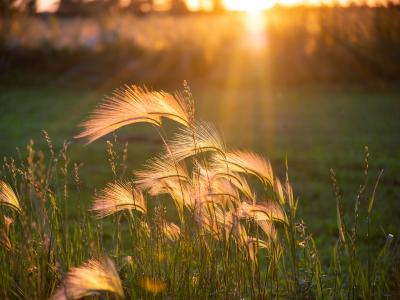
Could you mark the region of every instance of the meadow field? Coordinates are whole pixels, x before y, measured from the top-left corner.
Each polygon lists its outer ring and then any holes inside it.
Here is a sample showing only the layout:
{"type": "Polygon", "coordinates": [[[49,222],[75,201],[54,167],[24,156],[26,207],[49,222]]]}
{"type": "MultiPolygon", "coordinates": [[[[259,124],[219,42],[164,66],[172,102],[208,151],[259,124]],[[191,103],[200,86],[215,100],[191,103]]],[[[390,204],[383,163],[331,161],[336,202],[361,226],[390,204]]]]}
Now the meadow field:
{"type": "MultiPolygon", "coordinates": [[[[399,297],[400,159],[400,65],[397,59],[400,47],[400,13],[398,9],[377,11],[367,8],[332,9],[300,8],[269,11],[261,21],[255,22],[241,14],[219,15],[120,17],[62,19],[52,18],[14,20],[1,23],[3,31],[0,67],[0,155],[2,159],[1,180],[9,184],[20,204],[3,206],[0,213],[12,219],[11,225],[1,222],[7,241],[2,234],[0,294],[4,299],[75,299],[104,290],[98,297],[188,299],[273,299],[395,299],[399,297]],[[146,161],[174,146],[178,148],[170,157],[173,174],[184,160],[192,175],[190,184],[201,190],[203,172],[213,172],[214,155],[222,155],[218,160],[225,161],[228,175],[241,182],[245,176],[256,196],[276,201],[279,206],[257,199],[247,213],[245,222],[225,221],[226,213],[244,211],[252,197],[245,188],[236,186],[224,177],[230,190],[210,212],[210,220],[199,219],[196,206],[185,202],[180,206],[177,194],[151,191],[153,187],[166,183],[153,178],[149,186],[140,186],[146,178],[135,171],[150,168],[146,161]],[[78,125],[89,118],[104,97],[125,84],[148,87],[150,91],[182,92],[184,100],[176,100],[187,119],[163,113],[162,131],[153,129],[159,125],[142,123],[126,126],[87,145],[84,140],[73,138],[83,131],[78,125]],[[139,185],[146,197],[147,209],[134,202],[124,211],[105,212],[92,206],[94,200],[108,200],[107,187],[114,190],[119,182],[139,185]],[[247,165],[234,172],[236,164],[229,162],[230,149],[248,150],[261,155],[273,166],[272,179],[247,165]],[[76,295],[81,264],[83,268],[107,270],[111,287],[83,287],[76,295]],[[181,126],[194,136],[194,150],[178,159],[180,140],[185,138],[181,126]],[[216,131],[227,146],[212,144],[211,154],[201,148],[202,142],[216,141],[216,131]],[[245,252],[241,251],[243,236],[235,231],[246,231],[246,240],[256,235],[245,252]],[[262,221],[274,225],[273,233],[261,226],[258,211],[265,213],[262,221]],[[193,118],[212,122],[217,129],[198,124],[193,118]],[[144,221],[148,222],[151,233],[145,237],[144,221]],[[175,227],[164,227],[174,221],[181,228],[177,234],[175,227]],[[284,186],[282,193],[277,186],[278,177],[284,186]],[[99,259],[88,265],[83,264],[92,257],[99,259]],[[220,212],[224,215],[224,222],[215,218],[220,212]],[[202,141],[204,132],[212,137],[202,141]]],[[[147,93],[134,90],[130,97],[143,97],[147,93]]],[[[174,101],[168,109],[179,110],[174,101]]]]}

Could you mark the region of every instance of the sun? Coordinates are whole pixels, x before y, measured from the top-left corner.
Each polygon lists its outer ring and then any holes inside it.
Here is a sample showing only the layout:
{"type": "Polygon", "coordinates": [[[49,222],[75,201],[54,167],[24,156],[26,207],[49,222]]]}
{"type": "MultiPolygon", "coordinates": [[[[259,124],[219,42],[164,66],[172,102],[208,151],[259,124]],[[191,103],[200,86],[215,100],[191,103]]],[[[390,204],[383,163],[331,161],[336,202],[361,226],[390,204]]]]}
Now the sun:
{"type": "Polygon", "coordinates": [[[245,11],[249,13],[257,13],[267,9],[271,8],[274,2],[275,1],[257,0],[224,0],[225,7],[229,10],[232,10],[245,11]]]}

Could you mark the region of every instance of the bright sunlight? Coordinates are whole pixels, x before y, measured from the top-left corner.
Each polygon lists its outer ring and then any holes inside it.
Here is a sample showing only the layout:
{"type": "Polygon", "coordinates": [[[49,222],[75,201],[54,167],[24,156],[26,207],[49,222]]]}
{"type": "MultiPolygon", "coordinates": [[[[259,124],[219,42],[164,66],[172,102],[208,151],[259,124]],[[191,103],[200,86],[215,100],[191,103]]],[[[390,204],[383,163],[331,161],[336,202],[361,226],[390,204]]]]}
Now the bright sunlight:
{"type": "Polygon", "coordinates": [[[266,45],[266,35],[265,31],[266,21],[266,17],[263,10],[257,8],[257,6],[249,6],[247,10],[246,9],[245,23],[247,34],[247,44],[251,46],[252,49],[259,50],[263,49],[266,45]]]}
{"type": "Polygon", "coordinates": [[[230,10],[235,10],[244,11],[252,13],[258,12],[272,7],[275,3],[276,1],[253,0],[244,1],[242,0],[225,0],[224,3],[226,8],[230,10]]]}

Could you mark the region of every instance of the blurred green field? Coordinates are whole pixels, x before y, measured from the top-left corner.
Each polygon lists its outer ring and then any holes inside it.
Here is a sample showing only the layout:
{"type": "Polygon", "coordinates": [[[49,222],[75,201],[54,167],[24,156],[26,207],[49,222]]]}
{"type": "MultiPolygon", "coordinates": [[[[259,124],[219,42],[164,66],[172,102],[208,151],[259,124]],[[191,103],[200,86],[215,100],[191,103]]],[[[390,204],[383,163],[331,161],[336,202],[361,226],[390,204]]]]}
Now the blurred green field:
{"type": "MultiPolygon", "coordinates": [[[[211,79],[191,83],[196,103],[196,114],[202,118],[214,122],[223,134],[229,146],[233,148],[251,149],[264,155],[272,161],[274,167],[283,177],[285,170],[285,158],[288,160],[290,177],[296,194],[300,201],[300,212],[320,245],[333,242],[337,235],[335,199],[329,174],[330,167],[335,170],[348,208],[352,209],[357,190],[363,182],[364,146],[368,145],[370,153],[369,189],[371,189],[379,171],[383,168],[384,174],[378,189],[374,219],[378,225],[373,233],[376,238],[382,240],[385,232],[395,232],[399,229],[400,197],[400,124],[399,119],[400,111],[399,90],[395,88],[376,89],[344,86],[337,87],[327,86],[290,87],[286,88],[269,88],[261,86],[254,80],[252,85],[245,81],[229,82],[222,86],[214,84],[211,79]]],[[[46,143],[41,130],[48,132],[56,148],[60,149],[64,140],[71,141],[70,150],[71,160],[81,164],[85,201],[89,201],[94,190],[102,186],[112,178],[107,159],[104,139],[87,146],[72,138],[79,130],[77,126],[109,90],[75,81],[65,81],[56,76],[46,76],[42,74],[29,84],[26,78],[17,84],[0,84],[1,119],[0,124],[0,156],[18,156],[15,147],[20,147],[22,154],[30,138],[34,139],[37,148],[46,151],[46,143]]],[[[148,126],[134,126],[117,132],[120,144],[129,143],[129,174],[153,154],[161,150],[161,144],[155,132],[148,126]]]]}

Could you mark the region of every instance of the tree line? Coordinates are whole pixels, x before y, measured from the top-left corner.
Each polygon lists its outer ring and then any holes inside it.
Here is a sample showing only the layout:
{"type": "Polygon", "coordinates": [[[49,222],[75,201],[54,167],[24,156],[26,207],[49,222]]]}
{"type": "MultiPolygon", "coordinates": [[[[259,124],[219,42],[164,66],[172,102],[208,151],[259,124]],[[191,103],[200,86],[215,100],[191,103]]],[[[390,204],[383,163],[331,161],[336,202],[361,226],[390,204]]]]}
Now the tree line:
{"type": "MultiPolygon", "coordinates": [[[[120,0],[94,0],[90,1],[86,0],[60,0],[58,7],[54,13],[60,15],[68,16],[81,15],[96,15],[101,13],[117,11],[130,12],[140,15],[144,15],[158,10],[154,0],[129,0],[123,6],[120,0]]],[[[37,8],[37,0],[0,0],[0,16],[12,16],[18,14],[34,15],[38,13],[37,8]]],[[[185,0],[167,0],[167,11],[176,14],[184,14],[189,12],[189,9],[185,0]]],[[[212,3],[211,12],[221,12],[225,10],[223,0],[213,0],[212,3]]],[[[205,7],[204,0],[200,0],[200,7],[205,7]]]]}

